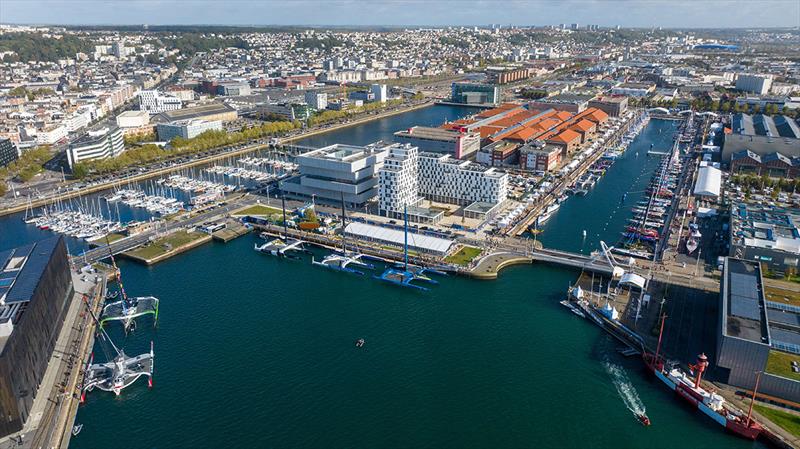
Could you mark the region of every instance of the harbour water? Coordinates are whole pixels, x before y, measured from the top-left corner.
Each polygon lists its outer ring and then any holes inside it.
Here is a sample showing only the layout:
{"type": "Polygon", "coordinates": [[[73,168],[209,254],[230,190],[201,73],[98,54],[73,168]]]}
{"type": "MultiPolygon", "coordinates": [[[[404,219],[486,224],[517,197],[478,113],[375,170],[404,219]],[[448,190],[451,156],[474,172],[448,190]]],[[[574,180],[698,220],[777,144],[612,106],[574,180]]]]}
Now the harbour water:
{"type": "MultiPolygon", "coordinates": [[[[409,291],[368,279],[320,269],[309,263],[276,259],[252,251],[253,235],[225,244],[213,242],[152,267],[120,262],[128,295],[154,295],[161,299],[158,329],[141,326],[126,339],[115,326],[111,333],[132,355],[144,350],[155,340],[155,387],[150,391],[144,382],[128,389],[118,398],[95,390],[76,418],[85,427],[71,442],[74,448],[321,447],[396,447],[478,448],[531,447],[730,448],[760,447],[727,434],[646,375],[638,359],[623,359],[615,350],[617,345],[596,327],[574,316],[557,303],[578,272],[543,265],[511,267],[495,281],[477,281],[449,276],[427,293],[409,291]],[[627,408],[606,368],[610,362],[623,371],[654,424],[643,428],[627,408]],[[360,350],[353,344],[360,337],[367,342],[360,350]]],[[[628,214],[613,214],[623,192],[645,182],[658,162],[645,154],[650,145],[668,144],[672,125],[654,120],[587,197],[574,197],[549,221],[541,238],[548,247],[590,251],[599,239],[615,243],[628,214]],[[588,230],[587,244],[581,243],[583,228],[588,230]]],[[[353,135],[326,136],[332,142],[364,144],[420,121],[412,114],[432,114],[439,106],[387,119],[369,135],[361,128],[348,128],[353,135]]],[[[0,250],[39,236],[13,221],[0,221],[0,250]]],[[[95,356],[104,356],[99,344],[95,356]]]]}

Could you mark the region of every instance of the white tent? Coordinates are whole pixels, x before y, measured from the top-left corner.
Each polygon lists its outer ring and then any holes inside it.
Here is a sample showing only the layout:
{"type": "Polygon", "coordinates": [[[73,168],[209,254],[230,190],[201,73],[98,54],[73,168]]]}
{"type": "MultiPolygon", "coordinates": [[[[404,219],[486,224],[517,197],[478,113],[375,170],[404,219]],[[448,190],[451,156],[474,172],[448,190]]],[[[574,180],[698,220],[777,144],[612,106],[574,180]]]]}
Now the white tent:
{"type": "Polygon", "coordinates": [[[697,180],[694,189],[694,195],[701,196],[712,196],[717,197],[720,195],[721,185],[721,172],[719,169],[712,166],[704,166],[699,169],[697,180]]]}
{"type": "Polygon", "coordinates": [[[640,289],[644,289],[646,281],[643,277],[639,275],[634,273],[626,272],[622,277],[619,283],[622,285],[638,287],[640,289]]]}

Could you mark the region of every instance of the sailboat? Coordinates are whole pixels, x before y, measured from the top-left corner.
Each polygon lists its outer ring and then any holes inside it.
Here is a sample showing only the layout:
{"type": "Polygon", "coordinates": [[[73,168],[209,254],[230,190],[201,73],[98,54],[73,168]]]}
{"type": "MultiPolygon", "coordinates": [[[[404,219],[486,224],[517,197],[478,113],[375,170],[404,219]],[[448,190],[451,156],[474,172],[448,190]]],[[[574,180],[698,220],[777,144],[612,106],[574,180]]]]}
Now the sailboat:
{"type": "Polygon", "coordinates": [[[88,302],[84,294],[83,300],[87,305],[88,311],[100,330],[101,341],[107,341],[115,354],[112,360],[104,363],[94,363],[94,354],[93,352],[85,368],[82,384],[81,402],[85,402],[85,394],[96,388],[106,391],[112,392],[116,395],[120,395],[122,390],[131,385],[139,378],[144,376],[148,378],[148,386],[152,388],[152,380],[154,365],[154,353],[152,340],[150,346],[150,351],[134,357],[128,357],[121,349],[117,347],[88,306],[88,302]]]}
{"type": "Polygon", "coordinates": [[[114,257],[110,247],[110,243],[106,235],[106,240],[112,265],[116,275],[116,279],[119,289],[110,299],[113,299],[121,295],[121,300],[109,303],[104,306],[101,314],[100,327],[108,321],[122,321],[126,333],[135,329],[135,318],[148,315],[153,315],[154,319],[154,327],[157,322],[159,306],[159,299],[153,296],[135,297],[128,297],[124,289],[121,276],[121,271],[116,265],[114,257]]]}
{"type": "Polygon", "coordinates": [[[401,268],[388,267],[381,276],[373,276],[377,279],[391,283],[399,286],[413,288],[424,291],[429,289],[411,282],[421,280],[428,282],[435,283],[437,282],[422,275],[409,270],[408,259],[408,225],[407,206],[404,206],[404,260],[401,268]]]}
{"type": "Polygon", "coordinates": [[[348,255],[346,240],[346,212],[344,198],[342,193],[342,254],[338,254],[334,253],[327,256],[321,261],[317,261],[312,257],[312,264],[325,267],[331,269],[361,275],[365,275],[365,273],[350,267],[350,265],[355,265],[374,270],[374,266],[361,260],[363,254],[357,253],[352,255],[348,255]]]}
{"type": "Polygon", "coordinates": [[[282,203],[283,222],[284,232],[283,238],[276,238],[261,245],[255,244],[254,246],[254,250],[267,254],[279,257],[283,257],[293,259],[298,259],[300,258],[289,253],[289,251],[297,249],[297,250],[304,251],[302,246],[304,242],[301,240],[295,240],[289,241],[287,224],[285,199],[282,195],[281,199],[282,203]]]}

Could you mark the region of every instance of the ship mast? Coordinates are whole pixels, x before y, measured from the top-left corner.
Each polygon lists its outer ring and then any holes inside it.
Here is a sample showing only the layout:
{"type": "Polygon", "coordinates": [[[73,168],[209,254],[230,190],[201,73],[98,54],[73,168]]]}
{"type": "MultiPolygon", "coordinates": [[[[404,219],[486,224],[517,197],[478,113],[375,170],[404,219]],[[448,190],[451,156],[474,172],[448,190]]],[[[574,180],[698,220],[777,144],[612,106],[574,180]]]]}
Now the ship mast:
{"type": "Polygon", "coordinates": [[[408,269],[408,222],[407,209],[407,205],[404,205],[404,269],[407,273],[408,269]]]}
{"type": "Polygon", "coordinates": [[[341,192],[341,196],[342,218],[342,247],[343,255],[346,259],[347,256],[346,241],[346,234],[345,230],[346,226],[346,212],[344,199],[343,192],[341,192]]]}
{"type": "Polygon", "coordinates": [[[746,423],[746,427],[750,427],[751,423],[751,419],[754,403],[756,397],[762,371],[758,371],[756,374],[756,380],[755,385],[751,399],[751,404],[750,402],[746,423]]]}
{"type": "Polygon", "coordinates": [[[288,238],[288,233],[286,215],[285,196],[281,195],[282,208],[283,220],[284,234],[284,238],[288,238]]]}
{"type": "Polygon", "coordinates": [[[655,356],[654,364],[657,364],[659,359],[661,343],[662,343],[662,339],[665,321],[668,315],[664,314],[663,314],[661,318],[661,322],[658,342],[657,344],[657,348],[655,356]]]}

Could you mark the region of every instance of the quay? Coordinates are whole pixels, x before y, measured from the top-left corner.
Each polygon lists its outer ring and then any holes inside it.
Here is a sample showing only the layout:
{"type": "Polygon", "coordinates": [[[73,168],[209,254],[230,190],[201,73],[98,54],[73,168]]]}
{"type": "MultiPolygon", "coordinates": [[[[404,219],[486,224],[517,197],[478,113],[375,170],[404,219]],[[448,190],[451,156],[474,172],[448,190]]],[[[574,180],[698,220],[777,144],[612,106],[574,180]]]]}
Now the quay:
{"type": "MultiPolygon", "coordinates": [[[[198,158],[172,166],[153,170],[119,179],[78,189],[73,187],[74,181],[66,183],[63,187],[65,191],[60,190],[45,198],[31,199],[30,203],[26,202],[9,207],[0,209],[0,217],[25,211],[26,209],[40,207],[93,193],[102,192],[120,184],[128,184],[143,181],[175,172],[225,159],[244,155],[271,147],[268,143],[257,143],[234,149],[227,149],[209,156],[198,158]]],[[[279,148],[287,147],[291,149],[295,146],[291,143],[318,135],[363,124],[372,121],[429,107],[435,104],[433,101],[427,100],[422,102],[357,118],[346,122],[305,131],[279,139],[275,146],[279,148]]]]}

